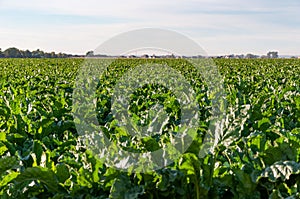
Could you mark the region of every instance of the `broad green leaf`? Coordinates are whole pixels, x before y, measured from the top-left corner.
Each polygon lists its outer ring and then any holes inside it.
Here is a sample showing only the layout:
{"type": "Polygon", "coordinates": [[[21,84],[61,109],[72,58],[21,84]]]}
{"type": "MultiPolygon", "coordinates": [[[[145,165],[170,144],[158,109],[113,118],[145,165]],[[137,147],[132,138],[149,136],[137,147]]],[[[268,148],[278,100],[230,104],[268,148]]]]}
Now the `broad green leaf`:
{"type": "Polygon", "coordinates": [[[19,183],[24,182],[29,182],[34,180],[38,180],[39,181],[46,186],[49,190],[50,191],[58,192],[59,190],[59,185],[58,187],[59,182],[53,171],[46,168],[38,167],[29,167],[31,168],[26,168],[25,171],[21,172],[15,180],[19,183]]]}
{"type": "Polygon", "coordinates": [[[4,132],[0,132],[0,141],[6,141],[6,133],[4,132]]]}
{"type": "Polygon", "coordinates": [[[12,172],[4,176],[0,182],[0,187],[2,187],[6,185],[16,178],[20,173],[18,172],[12,172]]]}
{"type": "Polygon", "coordinates": [[[17,159],[18,158],[9,156],[7,157],[2,157],[0,160],[0,174],[6,171],[6,170],[11,169],[15,166],[16,166],[18,162],[17,163],[17,159]]]}
{"type": "Polygon", "coordinates": [[[271,182],[276,182],[279,178],[283,181],[288,180],[292,174],[299,174],[300,172],[300,164],[296,162],[292,161],[279,161],[268,167],[264,170],[259,178],[264,177],[268,178],[271,182]]]}
{"type": "Polygon", "coordinates": [[[185,153],[179,162],[179,169],[184,170],[187,174],[188,175],[198,175],[197,171],[199,171],[200,167],[199,159],[198,158],[195,154],[189,153],[186,154],[185,153]]]}
{"type": "Polygon", "coordinates": [[[4,145],[0,140],[0,155],[3,155],[7,150],[8,152],[8,147],[7,149],[6,145],[4,145]]]}
{"type": "Polygon", "coordinates": [[[56,175],[59,182],[64,183],[70,176],[69,170],[67,166],[64,164],[58,164],[56,167],[56,175]]]}

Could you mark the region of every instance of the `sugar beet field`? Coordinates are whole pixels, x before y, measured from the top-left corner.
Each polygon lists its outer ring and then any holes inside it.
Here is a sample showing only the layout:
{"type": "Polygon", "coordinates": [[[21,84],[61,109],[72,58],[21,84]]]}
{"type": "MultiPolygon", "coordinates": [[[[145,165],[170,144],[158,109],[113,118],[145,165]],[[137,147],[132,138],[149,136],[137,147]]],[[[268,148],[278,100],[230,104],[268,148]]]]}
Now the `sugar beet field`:
{"type": "Polygon", "coordinates": [[[218,59],[214,60],[222,79],[226,103],[225,113],[219,128],[212,128],[212,104],[216,93],[210,92],[207,83],[185,59],[115,59],[99,79],[96,92],[95,111],[98,123],[108,140],[126,151],[133,153],[143,153],[164,148],[172,144],[172,138],[181,132],[180,119],[182,114],[176,96],[167,88],[158,84],[149,83],[133,91],[130,96],[130,103],[127,111],[133,126],[151,126],[151,108],[159,103],[165,113],[166,121],[158,133],[143,138],[135,136],[120,127],[112,111],[111,97],[118,79],[130,69],[146,62],[153,64],[166,64],[183,75],[193,88],[199,109],[199,127],[190,133],[193,140],[183,153],[170,164],[162,168],[142,173],[143,161],[140,162],[141,168],[122,170],[113,167],[86,145],[77,130],[73,110],[73,95],[78,71],[84,59],[0,59],[0,198],[87,198],[124,198],[128,199],[139,198],[176,198],[180,199],[221,198],[251,199],[256,198],[300,198],[300,59],[218,59]],[[210,132],[218,137],[212,149],[201,153],[205,137],[210,132]]]}

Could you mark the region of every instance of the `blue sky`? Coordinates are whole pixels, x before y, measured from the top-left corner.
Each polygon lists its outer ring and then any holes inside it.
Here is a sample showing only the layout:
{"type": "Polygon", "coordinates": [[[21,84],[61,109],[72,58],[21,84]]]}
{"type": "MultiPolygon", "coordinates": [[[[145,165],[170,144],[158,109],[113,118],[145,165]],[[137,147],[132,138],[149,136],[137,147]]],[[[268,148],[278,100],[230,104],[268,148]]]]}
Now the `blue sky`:
{"type": "Polygon", "coordinates": [[[0,0],[0,48],[5,49],[13,46],[23,49],[41,49],[47,51],[74,53],[83,54],[89,50],[93,50],[103,42],[120,33],[141,28],[163,28],[176,31],[185,35],[197,42],[209,55],[250,53],[265,54],[271,50],[276,50],[281,54],[300,55],[300,0],[287,0],[283,1],[275,0],[255,0],[251,1],[237,0],[155,0],[148,1],[144,0],[112,0],[108,1],[96,0],[81,1],[77,0],[58,0],[48,1],[28,0],[24,1],[18,0],[0,0]]]}

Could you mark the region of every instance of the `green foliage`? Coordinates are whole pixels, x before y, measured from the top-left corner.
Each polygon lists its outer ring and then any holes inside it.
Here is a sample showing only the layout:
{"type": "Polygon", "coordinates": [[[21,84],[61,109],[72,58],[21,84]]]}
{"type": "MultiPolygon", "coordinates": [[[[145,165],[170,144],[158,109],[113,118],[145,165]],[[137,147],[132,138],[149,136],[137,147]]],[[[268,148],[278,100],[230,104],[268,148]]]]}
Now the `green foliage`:
{"type": "MultiPolygon", "coordinates": [[[[209,92],[208,85],[192,66],[183,59],[147,60],[151,63],[164,63],[177,70],[189,81],[196,93],[200,117],[198,132],[192,132],[195,138],[186,152],[172,164],[162,169],[146,173],[122,172],[110,167],[85,146],[77,132],[72,114],[72,95],[77,72],[83,59],[0,59],[0,198],[180,198],[184,199],[207,198],[298,198],[300,191],[300,72],[300,61],[283,59],[253,60],[215,60],[224,82],[227,104],[226,114],[220,122],[214,124],[211,118],[213,94],[209,92]],[[215,146],[205,154],[200,153],[205,135],[214,133],[216,138],[215,146]]],[[[97,91],[96,111],[98,121],[110,141],[122,146],[125,150],[137,152],[154,151],[171,143],[170,135],[178,133],[181,114],[179,102],[171,91],[161,85],[149,84],[134,91],[130,98],[129,114],[133,124],[133,129],[139,126],[151,127],[151,121],[154,117],[157,105],[166,113],[160,133],[143,138],[136,138],[118,126],[111,112],[111,100],[113,89],[118,79],[132,67],[143,64],[146,60],[132,59],[115,61],[100,79],[97,91]]]]}

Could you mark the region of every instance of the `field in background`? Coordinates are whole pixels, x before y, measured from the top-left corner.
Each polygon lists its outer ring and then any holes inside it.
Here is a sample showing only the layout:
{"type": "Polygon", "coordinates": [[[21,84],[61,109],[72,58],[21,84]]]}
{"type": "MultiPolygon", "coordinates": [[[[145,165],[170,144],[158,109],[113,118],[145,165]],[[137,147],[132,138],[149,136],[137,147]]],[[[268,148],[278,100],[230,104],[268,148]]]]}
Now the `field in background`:
{"type": "MultiPolygon", "coordinates": [[[[224,78],[224,88],[226,92],[227,107],[222,134],[215,150],[200,158],[199,153],[204,136],[208,132],[212,98],[205,82],[185,60],[175,59],[149,60],[153,63],[166,63],[184,75],[194,88],[200,108],[200,125],[195,139],[185,154],[168,167],[145,174],[123,172],[106,166],[104,161],[99,160],[83,145],[76,130],[72,114],[72,95],[77,72],[84,59],[0,59],[0,198],[191,198],[288,198],[299,198],[300,188],[300,59],[254,59],[232,60],[218,59],[214,60],[224,78]]],[[[103,126],[110,141],[121,144],[126,140],[128,150],[152,151],[162,147],[168,142],[168,133],[163,134],[164,137],[154,137],[136,142],[133,137],[127,135],[116,126],[112,117],[110,99],[115,81],[130,68],[146,61],[137,59],[115,60],[100,83],[98,90],[97,110],[99,124],[103,126]]],[[[169,116],[165,131],[176,132],[180,113],[178,105],[171,92],[156,85],[148,85],[135,92],[129,111],[134,117],[135,122],[148,124],[144,114],[153,103],[162,103],[169,116]]]]}

